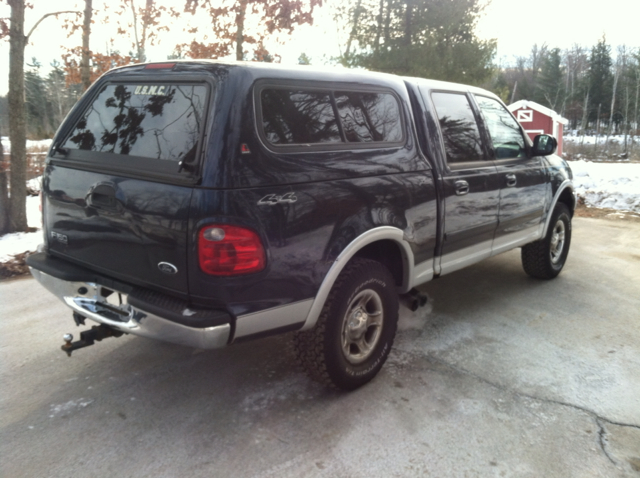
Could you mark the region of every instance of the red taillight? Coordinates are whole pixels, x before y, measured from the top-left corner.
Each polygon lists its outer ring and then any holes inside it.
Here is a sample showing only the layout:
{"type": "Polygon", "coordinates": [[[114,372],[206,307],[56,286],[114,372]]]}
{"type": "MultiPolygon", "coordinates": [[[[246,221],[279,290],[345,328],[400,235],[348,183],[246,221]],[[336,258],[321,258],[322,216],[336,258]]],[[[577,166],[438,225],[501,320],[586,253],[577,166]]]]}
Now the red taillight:
{"type": "Polygon", "coordinates": [[[198,249],[199,263],[201,270],[207,274],[225,276],[237,275],[258,272],[264,269],[266,263],[264,250],[260,238],[254,231],[242,227],[226,225],[209,225],[200,230],[198,238],[198,249]]]}

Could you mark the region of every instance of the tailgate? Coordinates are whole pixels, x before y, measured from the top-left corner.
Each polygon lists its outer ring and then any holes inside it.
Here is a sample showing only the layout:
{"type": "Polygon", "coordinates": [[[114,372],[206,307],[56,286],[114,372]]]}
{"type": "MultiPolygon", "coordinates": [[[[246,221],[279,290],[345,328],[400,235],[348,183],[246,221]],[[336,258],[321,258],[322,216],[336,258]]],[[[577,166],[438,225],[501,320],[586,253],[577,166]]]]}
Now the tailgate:
{"type": "Polygon", "coordinates": [[[50,167],[43,196],[44,218],[49,250],[56,255],[65,257],[95,270],[134,284],[144,285],[187,294],[187,270],[186,261],[188,214],[192,188],[121,177],[100,173],[55,167],[50,167]]]}

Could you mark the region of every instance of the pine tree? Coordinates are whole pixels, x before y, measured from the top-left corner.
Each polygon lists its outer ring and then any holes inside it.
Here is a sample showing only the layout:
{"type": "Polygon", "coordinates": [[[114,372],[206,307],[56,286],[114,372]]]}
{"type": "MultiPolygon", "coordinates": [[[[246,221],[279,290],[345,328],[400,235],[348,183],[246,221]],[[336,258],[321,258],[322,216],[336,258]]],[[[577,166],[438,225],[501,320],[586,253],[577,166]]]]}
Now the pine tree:
{"type": "Polygon", "coordinates": [[[590,101],[590,105],[588,115],[589,121],[597,121],[602,119],[598,117],[598,110],[604,118],[607,116],[611,105],[613,85],[612,61],[610,52],[611,48],[606,42],[604,35],[591,50],[588,75],[588,82],[590,101]]]}
{"type": "Polygon", "coordinates": [[[554,48],[543,58],[534,101],[535,101],[556,111],[560,108],[565,96],[565,81],[564,69],[561,64],[562,60],[561,53],[559,48],[554,48]]]}
{"type": "Polygon", "coordinates": [[[492,61],[495,51],[495,41],[481,41],[474,32],[482,7],[480,0],[352,0],[341,7],[338,13],[338,19],[346,28],[347,37],[346,46],[339,61],[343,64],[404,75],[424,77],[475,84],[479,84],[490,78],[493,72],[492,61]]]}

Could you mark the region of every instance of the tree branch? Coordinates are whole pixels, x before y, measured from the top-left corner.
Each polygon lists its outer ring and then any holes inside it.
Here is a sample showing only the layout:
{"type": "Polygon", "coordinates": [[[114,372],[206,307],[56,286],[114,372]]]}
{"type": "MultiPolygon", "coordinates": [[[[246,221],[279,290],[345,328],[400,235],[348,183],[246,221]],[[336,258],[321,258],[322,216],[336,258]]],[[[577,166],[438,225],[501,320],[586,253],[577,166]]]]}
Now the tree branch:
{"type": "Polygon", "coordinates": [[[31,35],[43,20],[50,16],[52,16],[62,14],[73,13],[77,15],[81,15],[83,13],[79,11],[57,11],[59,12],[54,12],[43,15],[36,23],[31,29],[27,35],[26,34],[25,40],[28,42],[31,35]]]}

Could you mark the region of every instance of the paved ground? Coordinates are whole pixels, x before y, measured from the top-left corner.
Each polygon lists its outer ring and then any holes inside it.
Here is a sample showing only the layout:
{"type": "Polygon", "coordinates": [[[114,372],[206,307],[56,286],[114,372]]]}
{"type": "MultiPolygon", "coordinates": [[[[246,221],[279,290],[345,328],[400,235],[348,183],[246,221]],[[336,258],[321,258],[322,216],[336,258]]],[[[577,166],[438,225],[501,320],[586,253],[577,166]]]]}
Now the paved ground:
{"type": "Polygon", "coordinates": [[[308,381],[296,368],[288,348],[288,337],[275,338],[204,352],[133,337],[114,338],[66,357],[59,349],[63,332],[74,332],[69,311],[29,278],[0,284],[0,475],[4,477],[170,477],[181,476],[198,477],[376,477],[405,476],[463,477],[640,477],[640,223],[577,218],[574,223],[574,242],[567,267],[558,279],[545,283],[527,278],[521,270],[518,251],[506,254],[426,285],[432,303],[415,315],[404,311],[396,346],[381,374],[368,386],[349,394],[330,392],[308,381]]]}

